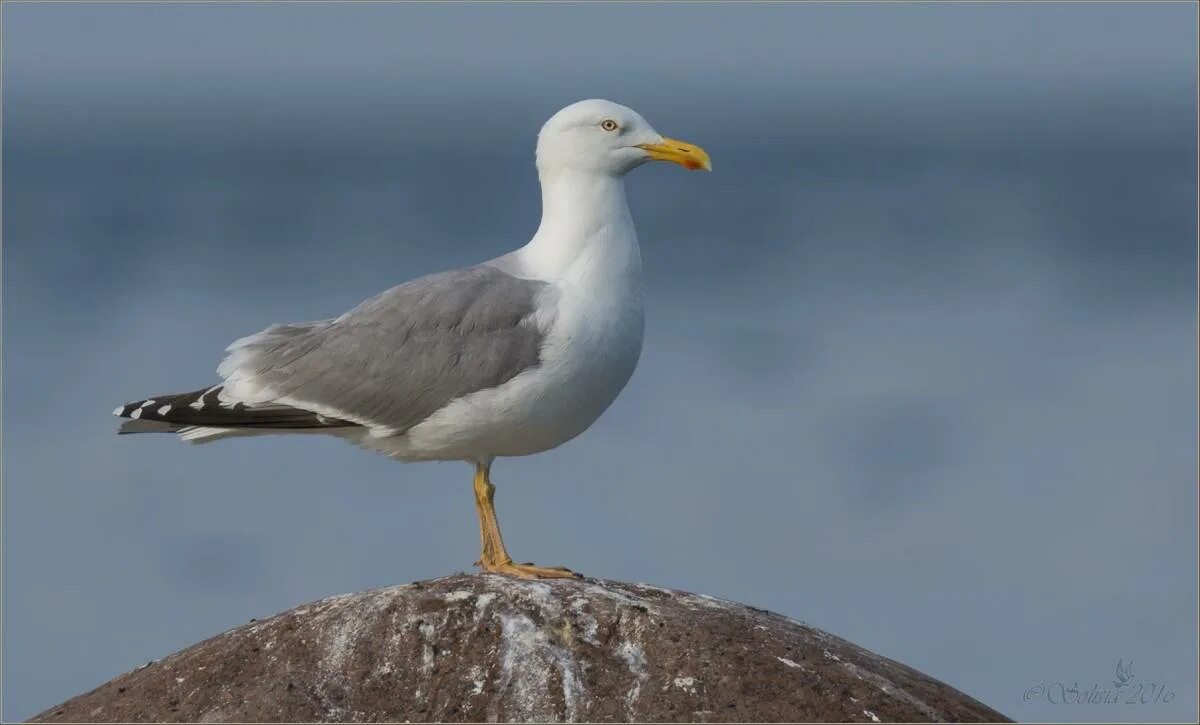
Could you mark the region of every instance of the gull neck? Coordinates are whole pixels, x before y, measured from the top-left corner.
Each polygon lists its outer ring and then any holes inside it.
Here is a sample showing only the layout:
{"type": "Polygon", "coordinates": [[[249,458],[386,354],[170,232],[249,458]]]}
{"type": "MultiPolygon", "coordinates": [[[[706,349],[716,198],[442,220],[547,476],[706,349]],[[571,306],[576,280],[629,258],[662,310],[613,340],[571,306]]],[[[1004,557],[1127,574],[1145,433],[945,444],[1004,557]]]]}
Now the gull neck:
{"type": "Polygon", "coordinates": [[[542,218],[536,234],[522,250],[523,261],[542,278],[559,278],[566,274],[578,263],[637,252],[637,239],[626,199],[623,178],[614,175],[568,169],[539,169],[542,195],[542,218]]]}

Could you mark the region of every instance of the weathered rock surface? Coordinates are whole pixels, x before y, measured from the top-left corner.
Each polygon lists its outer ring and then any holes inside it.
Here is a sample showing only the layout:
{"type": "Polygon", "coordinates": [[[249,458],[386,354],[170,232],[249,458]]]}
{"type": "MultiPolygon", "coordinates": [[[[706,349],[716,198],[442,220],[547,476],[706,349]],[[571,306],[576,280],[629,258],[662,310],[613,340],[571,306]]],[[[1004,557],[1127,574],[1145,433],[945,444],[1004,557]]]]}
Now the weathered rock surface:
{"type": "Polygon", "coordinates": [[[782,616],[727,601],[649,586],[594,580],[520,581],[493,575],[457,575],[436,580],[329,598],[242,626],[133,671],[38,715],[34,721],[656,721],[1004,721],[1003,715],[939,681],[831,635],[782,616]]]}

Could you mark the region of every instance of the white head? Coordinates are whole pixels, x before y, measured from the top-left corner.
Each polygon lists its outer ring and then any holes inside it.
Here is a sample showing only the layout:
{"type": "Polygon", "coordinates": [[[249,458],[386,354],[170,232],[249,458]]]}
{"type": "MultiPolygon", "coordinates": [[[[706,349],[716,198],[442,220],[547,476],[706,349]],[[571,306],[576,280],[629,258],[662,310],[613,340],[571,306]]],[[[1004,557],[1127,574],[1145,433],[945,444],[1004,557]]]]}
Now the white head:
{"type": "Polygon", "coordinates": [[[638,113],[627,107],[601,99],[592,99],[578,102],[563,108],[547,121],[539,133],[536,155],[538,168],[542,173],[563,170],[571,170],[610,176],[620,176],[649,160],[661,160],[677,163],[689,169],[711,170],[711,163],[706,152],[698,146],[662,136],[638,113]]]}

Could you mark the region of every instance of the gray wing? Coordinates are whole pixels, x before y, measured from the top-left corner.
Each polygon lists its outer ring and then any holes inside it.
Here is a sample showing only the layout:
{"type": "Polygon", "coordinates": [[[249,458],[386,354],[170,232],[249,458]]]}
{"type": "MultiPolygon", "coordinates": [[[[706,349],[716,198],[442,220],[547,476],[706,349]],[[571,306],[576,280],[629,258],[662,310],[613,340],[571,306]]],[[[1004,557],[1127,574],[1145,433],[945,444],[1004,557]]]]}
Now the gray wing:
{"type": "Polygon", "coordinates": [[[234,343],[219,370],[232,397],[253,404],[281,403],[397,433],[411,428],[454,399],[501,384],[538,364],[543,335],[534,318],[540,296],[547,291],[547,283],[515,277],[493,267],[482,265],[422,277],[393,288],[364,302],[338,319],[274,327],[234,343]]]}

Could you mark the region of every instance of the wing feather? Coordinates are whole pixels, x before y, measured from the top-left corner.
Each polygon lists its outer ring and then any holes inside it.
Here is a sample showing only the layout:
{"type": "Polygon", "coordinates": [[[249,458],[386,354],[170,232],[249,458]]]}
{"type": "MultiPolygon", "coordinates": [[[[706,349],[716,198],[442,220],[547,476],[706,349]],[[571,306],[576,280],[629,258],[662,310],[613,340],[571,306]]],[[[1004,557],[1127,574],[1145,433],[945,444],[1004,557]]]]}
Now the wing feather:
{"type": "Polygon", "coordinates": [[[547,283],[518,278],[493,267],[482,265],[426,276],[398,286],[368,300],[339,318],[307,323],[271,326],[262,332],[234,342],[219,369],[229,398],[254,406],[277,404],[309,411],[396,434],[410,428],[458,397],[498,386],[538,364],[544,333],[534,317],[543,295],[550,293],[547,283]]]}

